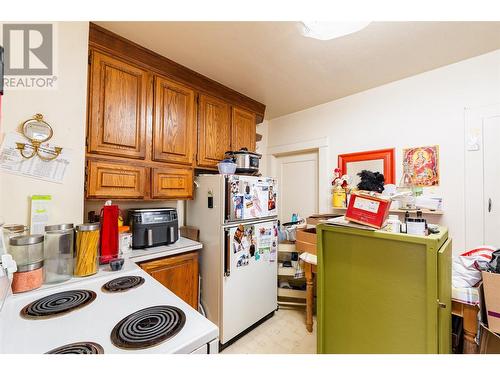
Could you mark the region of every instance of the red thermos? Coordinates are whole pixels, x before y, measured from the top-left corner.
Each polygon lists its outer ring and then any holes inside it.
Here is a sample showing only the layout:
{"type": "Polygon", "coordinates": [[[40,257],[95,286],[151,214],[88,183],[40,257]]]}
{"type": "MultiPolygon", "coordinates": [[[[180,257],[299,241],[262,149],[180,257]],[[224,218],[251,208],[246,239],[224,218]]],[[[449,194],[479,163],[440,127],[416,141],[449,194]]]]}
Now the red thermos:
{"type": "Polygon", "coordinates": [[[118,257],[118,249],[119,233],[118,229],[119,207],[116,205],[106,205],[101,209],[100,220],[101,224],[100,237],[100,264],[106,264],[110,261],[118,257]]]}

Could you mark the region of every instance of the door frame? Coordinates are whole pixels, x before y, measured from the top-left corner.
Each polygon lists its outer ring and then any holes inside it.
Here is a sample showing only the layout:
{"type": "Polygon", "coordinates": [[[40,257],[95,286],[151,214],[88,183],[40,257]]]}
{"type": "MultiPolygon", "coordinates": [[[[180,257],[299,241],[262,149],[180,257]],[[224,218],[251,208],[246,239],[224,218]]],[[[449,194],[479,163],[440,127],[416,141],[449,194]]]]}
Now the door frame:
{"type": "Polygon", "coordinates": [[[278,180],[278,191],[280,182],[278,176],[278,157],[309,152],[318,152],[318,205],[319,213],[328,213],[329,211],[331,194],[331,185],[329,179],[330,164],[329,155],[329,138],[327,137],[320,138],[294,143],[269,147],[268,147],[267,151],[269,171],[270,171],[269,175],[278,180]]]}
{"type": "Polygon", "coordinates": [[[465,122],[464,143],[465,141],[464,156],[464,207],[465,229],[465,243],[467,249],[476,246],[484,245],[484,219],[485,215],[484,204],[484,147],[483,136],[484,120],[494,117],[500,116],[500,103],[485,106],[469,108],[465,108],[464,118],[465,122]],[[473,149],[473,145],[477,145],[477,149],[473,149]]]}

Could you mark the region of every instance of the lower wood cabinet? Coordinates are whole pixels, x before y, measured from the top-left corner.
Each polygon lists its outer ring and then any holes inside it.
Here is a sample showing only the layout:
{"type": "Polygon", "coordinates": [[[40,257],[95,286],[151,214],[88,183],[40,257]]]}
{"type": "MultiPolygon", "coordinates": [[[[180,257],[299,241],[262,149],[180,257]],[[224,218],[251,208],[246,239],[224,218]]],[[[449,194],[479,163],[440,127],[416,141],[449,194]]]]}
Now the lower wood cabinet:
{"type": "Polygon", "coordinates": [[[189,168],[161,167],[163,168],[152,168],[151,175],[151,194],[153,199],[191,199],[193,196],[193,170],[189,168]]]}
{"type": "Polygon", "coordinates": [[[142,269],[167,288],[195,309],[198,310],[198,251],[195,251],[145,262],[138,264],[142,269]]]}
{"type": "Polygon", "coordinates": [[[99,198],[103,199],[114,198],[132,198],[141,199],[145,197],[146,193],[146,185],[147,169],[143,167],[128,164],[116,163],[108,161],[88,160],[87,169],[86,194],[88,198],[99,198]]]}

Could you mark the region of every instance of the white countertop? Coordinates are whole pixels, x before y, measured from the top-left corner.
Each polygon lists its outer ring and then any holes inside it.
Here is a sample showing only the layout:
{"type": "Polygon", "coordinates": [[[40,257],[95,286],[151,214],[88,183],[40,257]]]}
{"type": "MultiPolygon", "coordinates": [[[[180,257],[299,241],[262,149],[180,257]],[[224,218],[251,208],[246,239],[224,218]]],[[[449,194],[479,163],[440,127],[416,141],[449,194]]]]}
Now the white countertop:
{"type": "Polygon", "coordinates": [[[191,251],[198,250],[202,248],[202,244],[198,242],[182,237],[177,241],[173,244],[164,246],[159,246],[145,249],[137,250],[132,250],[128,255],[128,259],[136,263],[159,258],[183,253],[191,251]]]}
{"type": "Polygon", "coordinates": [[[33,291],[62,287],[66,285],[88,280],[98,279],[104,277],[112,276],[119,277],[124,273],[126,273],[137,268],[136,263],[188,252],[198,250],[202,248],[202,244],[201,243],[185,238],[181,237],[174,244],[166,246],[159,246],[141,250],[133,250],[128,254],[124,256],[125,260],[124,265],[120,271],[112,271],[109,265],[101,265],[98,272],[96,274],[84,277],[73,277],[65,282],[50,284],[44,284],[39,288],[33,291]]]}

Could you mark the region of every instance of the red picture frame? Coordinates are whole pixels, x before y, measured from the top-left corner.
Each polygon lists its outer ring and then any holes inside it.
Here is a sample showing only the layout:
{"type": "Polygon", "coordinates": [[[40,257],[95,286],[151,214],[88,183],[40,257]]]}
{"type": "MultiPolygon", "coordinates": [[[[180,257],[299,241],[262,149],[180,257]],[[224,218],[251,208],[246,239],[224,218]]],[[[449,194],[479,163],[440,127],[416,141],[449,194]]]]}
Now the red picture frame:
{"type": "Polygon", "coordinates": [[[373,160],[383,160],[385,184],[395,184],[395,164],[394,159],[395,151],[394,147],[389,149],[383,149],[371,151],[358,152],[354,153],[344,154],[338,155],[338,166],[341,170],[343,174],[348,174],[347,167],[347,163],[354,162],[373,160]]]}

